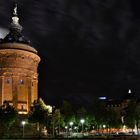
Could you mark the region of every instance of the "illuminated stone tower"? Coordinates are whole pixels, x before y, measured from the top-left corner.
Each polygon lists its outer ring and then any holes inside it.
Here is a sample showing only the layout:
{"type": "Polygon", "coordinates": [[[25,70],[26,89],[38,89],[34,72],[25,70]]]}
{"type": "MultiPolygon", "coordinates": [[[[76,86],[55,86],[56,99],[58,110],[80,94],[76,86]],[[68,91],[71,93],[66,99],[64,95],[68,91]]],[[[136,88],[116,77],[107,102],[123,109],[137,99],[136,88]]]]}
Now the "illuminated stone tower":
{"type": "Polygon", "coordinates": [[[0,106],[5,101],[7,101],[14,106],[17,110],[19,114],[27,114],[29,111],[32,104],[38,97],[38,76],[37,69],[40,58],[37,54],[37,50],[30,46],[30,41],[26,40],[22,34],[21,35],[22,27],[19,23],[19,19],[17,15],[17,6],[15,6],[13,14],[12,21],[9,34],[3,39],[1,39],[0,44],[0,106]]]}

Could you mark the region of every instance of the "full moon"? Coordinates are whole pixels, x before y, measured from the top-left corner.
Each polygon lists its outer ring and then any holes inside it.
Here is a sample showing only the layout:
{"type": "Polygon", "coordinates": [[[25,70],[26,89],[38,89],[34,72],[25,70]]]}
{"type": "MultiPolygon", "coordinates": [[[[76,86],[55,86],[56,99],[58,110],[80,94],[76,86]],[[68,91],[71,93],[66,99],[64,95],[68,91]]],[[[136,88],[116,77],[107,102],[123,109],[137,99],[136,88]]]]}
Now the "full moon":
{"type": "Polygon", "coordinates": [[[9,31],[7,29],[0,27],[0,38],[4,38],[8,33],[9,31]]]}

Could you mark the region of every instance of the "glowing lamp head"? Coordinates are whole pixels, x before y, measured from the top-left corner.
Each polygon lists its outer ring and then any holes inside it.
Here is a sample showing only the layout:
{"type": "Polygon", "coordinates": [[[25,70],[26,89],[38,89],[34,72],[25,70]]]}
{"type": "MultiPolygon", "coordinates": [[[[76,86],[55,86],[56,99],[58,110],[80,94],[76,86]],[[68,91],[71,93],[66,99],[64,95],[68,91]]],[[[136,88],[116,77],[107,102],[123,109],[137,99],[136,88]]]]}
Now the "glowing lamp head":
{"type": "Polygon", "coordinates": [[[72,122],[69,123],[71,127],[73,124],[73,122],[72,122]]]}
{"type": "Polygon", "coordinates": [[[75,125],[74,129],[76,130],[77,128],[75,125]]]}
{"type": "Polygon", "coordinates": [[[83,124],[85,121],[86,120],[82,119],[79,121],[83,124]]]}
{"type": "Polygon", "coordinates": [[[23,126],[27,123],[24,121],[21,122],[23,126]]]}
{"type": "Polygon", "coordinates": [[[103,125],[103,128],[106,128],[106,125],[103,125]]]}

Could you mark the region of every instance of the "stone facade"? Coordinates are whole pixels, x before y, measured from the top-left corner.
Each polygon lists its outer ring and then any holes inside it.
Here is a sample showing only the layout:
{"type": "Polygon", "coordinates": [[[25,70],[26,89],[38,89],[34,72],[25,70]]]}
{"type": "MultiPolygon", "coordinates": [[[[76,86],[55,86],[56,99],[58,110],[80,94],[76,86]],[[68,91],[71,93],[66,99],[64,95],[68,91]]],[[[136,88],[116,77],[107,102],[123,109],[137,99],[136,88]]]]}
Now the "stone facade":
{"type": "Polygon", "coordinates": [[[40,58],[37,54],[37,52],[35,49],[28,45],[20,43],[3,43],[1,44],[0,45],[0,105],[2,105],[4,101],[7,101],[14,106],[17,110],[19,114],[27,114],[29,111],[31,106],[36,99],[37,101],[38,95],[38,76],[37,69],[40,58]]]}

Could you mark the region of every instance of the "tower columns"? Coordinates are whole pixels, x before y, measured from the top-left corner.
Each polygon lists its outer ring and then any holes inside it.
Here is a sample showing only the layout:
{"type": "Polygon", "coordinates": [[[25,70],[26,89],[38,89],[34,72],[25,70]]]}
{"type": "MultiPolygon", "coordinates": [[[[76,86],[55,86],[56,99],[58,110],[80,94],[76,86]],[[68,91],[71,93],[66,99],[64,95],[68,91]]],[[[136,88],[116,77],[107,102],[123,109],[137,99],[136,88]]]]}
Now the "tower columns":
{"type": "Polygon", "coordinates": [[[27,78],[28,82],[27,80],[28,84],[28,111],[29,111],[32,104],[31,97],[31,93],[32,95],[31,90],[32,86],[32,82],[30,77],[27,78]]]}
{"type": "Polygon", "coordinates": [[[13,105],[15,108],[16,110],[18,106],[17,107],[18,103],[18,80],[19,82],[18,78],[19,80],[18,76],[12,76],[12,89],[13,101],[13,105]]]}
{"type": "Polygon", "coordinates": [[[4,100],[3,101],[4,97],[4,76],[0,76],[0,105],[2,105],[4,100]]]}

